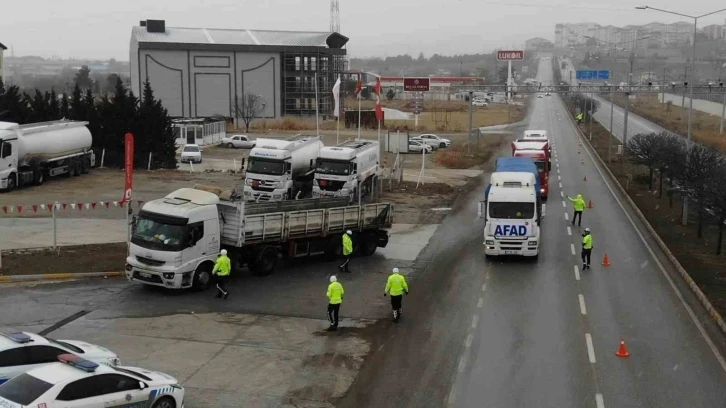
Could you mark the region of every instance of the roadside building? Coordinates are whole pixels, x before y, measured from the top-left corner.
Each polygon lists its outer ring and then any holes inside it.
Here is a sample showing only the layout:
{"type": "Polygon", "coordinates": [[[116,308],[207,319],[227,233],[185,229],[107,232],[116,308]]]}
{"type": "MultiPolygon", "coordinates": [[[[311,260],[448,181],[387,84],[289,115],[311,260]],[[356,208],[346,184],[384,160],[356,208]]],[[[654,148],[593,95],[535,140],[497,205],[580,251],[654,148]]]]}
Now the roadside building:
{"type": "Polygon", "coordinates": [[[318,104],[321,115],[332,113],[333,101],[331,90],[338,75],[344,71],[347,37],[335,32],[310,32],[228,29],[182,28],[167,27],[164,20],[147,20],[132,28],[130,47],[131,88],[137,96],[141,94],[144,82],[148,79],[156,97],[161,99],[172,117],[209,117],[216,116],[233,117],[235,100],[243,100],[245,94],[258,95],[263,102],[262,118],[277,118],[287,115],[315,115],[315,79],[318,85],[318,104]]]}

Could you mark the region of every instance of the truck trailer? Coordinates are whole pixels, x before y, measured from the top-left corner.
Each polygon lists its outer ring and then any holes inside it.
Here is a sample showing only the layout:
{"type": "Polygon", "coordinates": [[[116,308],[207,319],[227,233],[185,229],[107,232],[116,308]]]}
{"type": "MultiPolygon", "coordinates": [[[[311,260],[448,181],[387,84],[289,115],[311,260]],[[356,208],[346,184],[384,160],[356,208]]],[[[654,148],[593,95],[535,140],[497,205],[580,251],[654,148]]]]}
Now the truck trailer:
{"type": "Polygon", "coordinates": [[[540,191],[541,195],[544,200],[548,199],[549,187],[549,173],[551,169],[551,162],[547,142],[523,142],[517,141],[512,144],[512,156],[515,157],[530,158],[538,168],[540,183],[540,191]]]}
{"type": "Polygon", "coordinates": [[[77,176],[87,173],[95,164],[95,155],[91,149],[92,141],[91,133],[86,126],[89,122],[82,122],[62,120],[21,125],[8,122],[0,122],[0,190],[10,190],[29,185],[42,185],[46,178],[64,174],[70,176],[77,176]]]}
{"type": "Polygon", "coordinates": [[[352,204],[359,192],[363,197],[372,191],[374,177],[378,174],[379,166],[379,143],[374,141],[357,140],[348,142],[332,147],[323,147],[316,162],[315,179],[313,185],[313,198],[330,197],[346,197],[352,204]]]}
{"type": "Polygon", "coordinates": [[[347,206],[347,199],[313,199],[260,203],[245,202],[235,191],[227,192],[200,187],[179,189],[160,199],[146,202],[133,220],[130,251],[125,268],[127,279],[145,284],[175,289],[190,288],[203,291],[210,285],[213,266],[221,249],[226,249],[233,264],[233,270],[246,265],[255,275],[267,275],[273,272],[279,259],[283,257],[292,259],[312,255],[321,255],[334,260],[341,252],[341,236],[348,230],[353,231],[354,253],[372,255],[378,247],[385,247],[389,241],[386,229],[392,224],[392,204],[386,203],[347,206]]]}
{"type": "Polygon", "coordinates": [[[245,200],[256,202],[282,201],[305,197],[312,192],[315,167],[315,163],[323,144],[318,136],[304,135],[297,135],[284,140],[260,138],[256,140],[256,146],[252,148],[247,162],[245,184],[243,194],[245,200]]]}

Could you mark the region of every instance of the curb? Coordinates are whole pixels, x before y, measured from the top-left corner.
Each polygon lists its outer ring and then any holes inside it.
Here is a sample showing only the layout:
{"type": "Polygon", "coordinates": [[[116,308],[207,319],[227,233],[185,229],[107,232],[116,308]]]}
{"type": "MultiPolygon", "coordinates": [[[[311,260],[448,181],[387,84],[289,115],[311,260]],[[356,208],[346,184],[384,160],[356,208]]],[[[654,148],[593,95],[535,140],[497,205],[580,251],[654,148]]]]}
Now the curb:
{"type": "Polygon", "coordinates": [[[56,273],[48,274],[26,275],[8,275],[0,276],[0,283],[15,282],[40,281],[47,280],[85,279],[89,278],[108,277],[120,277],[125,276],[125,272],[93,272],[89,273],[56,273]]]}
{"type": "MultiPolygon", "coordinates": [[[[722,317],[714,307],[692,278],[663,241],[620,183],[603,160],[589,142],[578,126],[574,124],[576,130],[580,138],[597,159],[599,166],[604,169],[608,176],[619,191],[624,196],[631,208],[645,226],[650,234],[686,283],[691,291],[695,295],[718,326],[722,333],[726,334],[726,323],[722,317]]],[[[568,110],[568,117],[571,122],[574,122],[568,110]]]]}

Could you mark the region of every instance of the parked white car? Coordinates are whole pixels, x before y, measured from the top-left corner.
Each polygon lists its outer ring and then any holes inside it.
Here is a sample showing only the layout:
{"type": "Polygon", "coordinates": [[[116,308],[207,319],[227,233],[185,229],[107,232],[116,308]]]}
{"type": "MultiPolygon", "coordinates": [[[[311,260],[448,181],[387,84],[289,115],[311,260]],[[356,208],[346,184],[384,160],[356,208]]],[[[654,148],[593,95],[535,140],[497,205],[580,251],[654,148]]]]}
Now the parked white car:
{"type": "Polygon", "coordinates": [[[118,355],[109,350],[99,346],[79,341],[65,340],[55,340],[36,334],[25,332],[0,333],[0,384],[30,370],[49,364],[58,362],[57,357],[62,354],[74,354],[102,364],[118,365],[120,361],[118,355]]]}
{"type": "Polygon", "coordinates": [[[186,144],[183,148],[180,161],[183,163],[202,163],[202,153],[201,149],[198,145],[194,144],[186,144]]]}
{"type": "Polygon", "coordinates": [[[432,146],[426,144],[421,141],[410,139],[408,148],[409,152],[412,152],[417,153],[415,152],[421,153],[424,148],[425,150],[425,154],[431,153],[434,150],[432,146]]]}
{"type": "Polygon", "coordinates": [[[451,141],[449,139],[441,138],[434,134],[422,134],[411,139],[414,140],[419,140],[434,148],[442,148],[451,146],[451,141]]]}
{"type": "Polygon", "coordinates": [[[253,140],[246,135],[233,135],[222,138],[221,145],[228,148],[233,148],[250,149],[255,147],[256,141],[253,140]]]}
{"type": "Polygon", "coordinates": [[[485,101],[480,99],[476,99],[472,101],[472,105],[476,107],[488,107],[488,102],[485,101]]]}
{"type": "Polygon", "coordinates": [[[57,357],[57,362],[22,374],[5,383],[0,386],[0,407],[11,408],[37,407],[42,408],[104,408],[108,407],[183,408],[185,390],[176,379],[166,374],[133,367],[114,367],[100,364],[69,354],[64,354],[57,357]]]}

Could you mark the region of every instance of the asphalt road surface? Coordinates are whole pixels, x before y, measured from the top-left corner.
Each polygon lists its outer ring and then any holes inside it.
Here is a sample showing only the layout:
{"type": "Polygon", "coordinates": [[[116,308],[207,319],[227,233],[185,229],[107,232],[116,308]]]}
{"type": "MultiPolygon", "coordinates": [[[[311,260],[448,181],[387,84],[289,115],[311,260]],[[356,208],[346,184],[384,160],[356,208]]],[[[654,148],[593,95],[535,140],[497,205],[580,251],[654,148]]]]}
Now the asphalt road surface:
{"type": "MultiPolygon", "coordinates": [[[[594,99],[600,102],[600,107],[592,117],[601,124],[605,129],[610,130],[611,116],[611,108],[613,112],[612,119],[613,117],[613,133],[619,140],[623,141],[624,129],[624,116],[625,110],[617,105],[611,106],[611,102],[596,95],[594,99]]],[[[656,133],[665,132],[665,129],[629,111],[628,120],[628,138],[640,133],[656,133]]]]}
{"type": "MultiPolygon", "coordinates": [[[[548,129],[555,145],[550,192],[543,228],[543,248],[537,263],[513,259],[487,263],[482,250],[482,223],[475,219],[477,201],[483,196],[484,183],[454,209],[435,234],[418,262],[427,264],[404,302],[404,320],[382,336],[382,344],[340,406],[457,407],[721,407],[726,405],[726,364],[723,359],[724,340],[655,244],[612,187],[586,150],[579,151],[575,128],[558,96],[535,99],[530,129],[548,129]],[[580,227],[571,225],[572,206],[565,198],[579,193],[595,207],[585,211],[583,226],[593,229],[594,245],[591,270],[582,271],[580,257],[580,227]],[[622,337],[632,355],[626,359],[614,356],[622,337]],[[606,252],[612,265],[600,266],[606,252]]],[[[551,65],[545,60],[538,71],[541,81],[551,80],[551,65]]]]}

